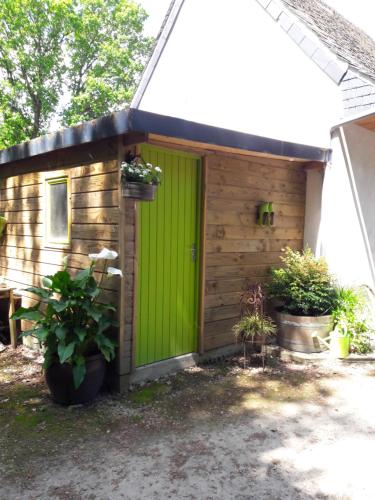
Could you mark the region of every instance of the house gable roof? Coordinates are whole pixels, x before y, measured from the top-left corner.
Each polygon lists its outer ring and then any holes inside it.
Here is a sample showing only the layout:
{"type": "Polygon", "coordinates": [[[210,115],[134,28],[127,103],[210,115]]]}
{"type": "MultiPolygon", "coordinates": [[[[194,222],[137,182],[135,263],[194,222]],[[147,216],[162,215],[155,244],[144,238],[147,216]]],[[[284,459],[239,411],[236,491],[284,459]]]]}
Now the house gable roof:
{"type": "Polygon", "coordinates": [[[342,94],[344,114],[349,115],[366,111],[375,107],[375,41],[331,7],[320,0],[256,0],[263,8],[306,55],[311,60],[338,85],[342,94]]]}
{"type": "Polygon", "coordinates": [[[348,20],[334,9],[320,0],[281,0],[281,2],[311,30],[324,44],[328,49],[338,56],[341,60],[346,62],[353,68],[375,81],[375,41],[363,31],[348,20]]]}

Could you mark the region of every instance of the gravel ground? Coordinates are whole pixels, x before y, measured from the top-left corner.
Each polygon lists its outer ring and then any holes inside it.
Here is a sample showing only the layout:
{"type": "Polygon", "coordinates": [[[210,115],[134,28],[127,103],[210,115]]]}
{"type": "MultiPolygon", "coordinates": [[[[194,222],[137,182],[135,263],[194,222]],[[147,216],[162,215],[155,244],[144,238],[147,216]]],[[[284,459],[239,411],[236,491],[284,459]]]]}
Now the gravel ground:
{"type": "Polygon", "coordinates": [[[15,353],[8,349],[0,354],[0,471],[0,498],[5,499],[199,499],[369,499],[374,498],[373,453],[375,442],[375,365],[370,361],[329,362],[301,364],[272,362],[265,372],[255,366],[244,371],[238,358],[221,364],[198,367],[138,389],[125,397],[103,395],[90,406],[62,408],[50,402],[40,371],[40,365],[34,354],[22,347],[15,353]]]}

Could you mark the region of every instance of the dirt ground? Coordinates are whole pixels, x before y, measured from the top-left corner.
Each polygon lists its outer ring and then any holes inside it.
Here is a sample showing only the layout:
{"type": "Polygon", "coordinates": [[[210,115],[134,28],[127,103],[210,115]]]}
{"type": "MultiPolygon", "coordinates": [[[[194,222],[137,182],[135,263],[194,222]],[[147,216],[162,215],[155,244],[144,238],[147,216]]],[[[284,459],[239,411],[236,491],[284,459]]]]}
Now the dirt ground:
{"type": "Polygon", "coordinates": [[[375,497],[373,462],[375,439],[375,365],[367,360],[301,365],[273,361],[265,372],[255,367],[243,370],[238,359],[195,368],[138,389],[125,396],[103,395],[92,405],[64,408],[51,403],[40,372],[40,362],[31,351],[21,347],[16,353],[9,349],[0,354],[0,499],[16,499],[220,499],[370,499],[375,497]]]}

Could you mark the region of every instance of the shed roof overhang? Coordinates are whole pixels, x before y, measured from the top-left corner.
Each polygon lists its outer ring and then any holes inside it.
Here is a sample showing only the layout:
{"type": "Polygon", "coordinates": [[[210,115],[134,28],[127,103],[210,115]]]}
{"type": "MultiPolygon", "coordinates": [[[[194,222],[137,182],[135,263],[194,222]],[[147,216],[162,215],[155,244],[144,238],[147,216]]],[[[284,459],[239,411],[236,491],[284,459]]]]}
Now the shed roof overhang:
{"type": "Polygon", "coordinates": [[[343,120],[335,125],[331,128],[331,133],[337,129],[346,125],[353,124],[358,125],[372,131],[375,131],[375,111],[373,108],[371,111],[367,111],[351,115],[347,117],[343,120]]]}
{"type": "Polygon", "coordinates": [[[101,140],[132,133],[154,134],[179,139],[198,142],[204,144],[230,148],[299,160],[324,162],[329,159],[330,150],[316,147],[283,141],[216,127],[172,117],[147,112],[135,109],[121,111],[72,127],[60,130],[0,151],[0,165],[5,165],[62,150],[96,142],[101,140]]]}

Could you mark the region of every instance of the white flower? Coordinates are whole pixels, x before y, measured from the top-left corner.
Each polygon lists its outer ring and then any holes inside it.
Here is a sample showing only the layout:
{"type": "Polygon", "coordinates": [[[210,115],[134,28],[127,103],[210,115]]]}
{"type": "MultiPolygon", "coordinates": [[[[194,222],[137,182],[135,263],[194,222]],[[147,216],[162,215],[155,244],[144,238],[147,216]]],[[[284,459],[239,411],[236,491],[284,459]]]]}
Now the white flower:
{"type": "Polygon", "coordinates": [[[107,268],[107,272],[108,276],[112,276],[117,275],[121,277],[123,277],[123,274],[121,270],[117,268],[111,267],[110,266],[107,268]]]}
{"type": "Polygon", "coordinates": [[[133,172],[133,168],[129,167],[128,166],[128,170],[127,168],[128,172],[132,172],[131,173],[133,172]]]}
{"type": "Polygon", "coordinates": [[[162,171],[160,167],[156,166],[155,167],[155,171],[157,172],[161,172],[162,171]]]}
{"type": "Polygon", "coordinates": [[[113,260],[117,258],[118,257],[118,253],[116,251],[110,250],[106,248],[104,248],[97,254],[98,253],[89,254],[89,258],[92,260],[102,260],[100,259],[107,260],[113,260]]]}
{"type": "Polygon", "coordinates": [[[148,168],[152,168],[152,164],[150,163],[146,163],[146,165],[148,168]]]}

